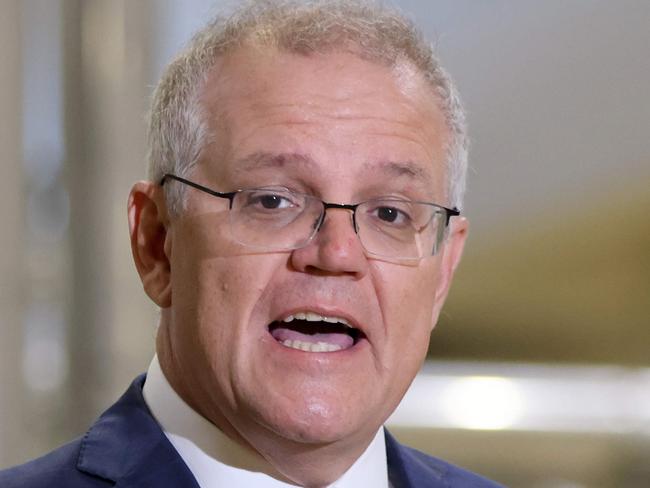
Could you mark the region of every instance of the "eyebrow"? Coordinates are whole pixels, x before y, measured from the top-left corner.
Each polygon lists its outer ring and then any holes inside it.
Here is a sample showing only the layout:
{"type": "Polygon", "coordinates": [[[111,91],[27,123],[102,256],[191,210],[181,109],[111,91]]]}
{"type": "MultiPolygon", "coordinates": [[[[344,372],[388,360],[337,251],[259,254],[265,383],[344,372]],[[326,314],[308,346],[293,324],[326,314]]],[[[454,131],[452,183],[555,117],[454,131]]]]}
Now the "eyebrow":
{"type": "MultiPolygon", "coordinates": [[[[431,183],[431,176],[428,171],[418,164],[411,161],[381,161],[377,164],[373,164],[371,169],[377,169],[377,165],[382,173],[394,177],[406,177],[409,179],[427,184],[431,183]]],[[[369,163],[365,166],[371,166],[369,163]]]]}
{"type": "MultiPolygon", "coordinates": [[[[235,167],[237,172],[247,172],[252,170],[269,168],[272,169],[282,168],[288,166],[302,166],[308,169],[315,167],[316,163],[310,156],[300,153],[273,153],[261,151],[244,157],[236,161],[235,167]]],[[[385,160],[377,162],[364,164],[364,169],[370,171],[378,171],[391,178],[406,178],[427,187],[432,186],[432,174],[420,165],[412,161],[398,161],[385,160]]]]}
{"type": "Polygon", "coordinates": [[[293,166],[314,166],[315,162],[312,158],[306,155],[298,153],[281,153],[257,152],[244,157],[236,161],[235,166],[237,172],[247,172],[252,170],[270,168],[281,168],[288,165],[293,166]]]}

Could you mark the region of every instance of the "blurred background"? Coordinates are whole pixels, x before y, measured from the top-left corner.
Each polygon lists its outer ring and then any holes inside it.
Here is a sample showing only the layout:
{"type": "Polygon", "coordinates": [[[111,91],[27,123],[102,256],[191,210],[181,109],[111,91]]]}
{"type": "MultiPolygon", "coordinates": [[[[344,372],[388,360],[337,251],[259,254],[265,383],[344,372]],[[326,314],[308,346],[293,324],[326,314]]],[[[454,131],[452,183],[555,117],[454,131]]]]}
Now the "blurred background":
{"type": "MultiPolygon", "coordinates": [[[[514,488],[650,487],[650,70],[650,3],[645,0],[508,0],[404,0],[391,2],[410,14],[428,35],[463,93],[473,140],[466,212],[472,222],[470,240],[445,311],[431,339],[429,360],[390,423],[398,437],[427,452],[477,470],[514,488]]],[[[115,400],[152,357],[157,312],[142,291],[130,257],[125,206],[131,183],[144,176],[144,118],[152,86],[171,56],[220,4],[206,0],[0,0],[0,161],[0,468],[22,462],[85,432],[91,421],[115,400]]]]}

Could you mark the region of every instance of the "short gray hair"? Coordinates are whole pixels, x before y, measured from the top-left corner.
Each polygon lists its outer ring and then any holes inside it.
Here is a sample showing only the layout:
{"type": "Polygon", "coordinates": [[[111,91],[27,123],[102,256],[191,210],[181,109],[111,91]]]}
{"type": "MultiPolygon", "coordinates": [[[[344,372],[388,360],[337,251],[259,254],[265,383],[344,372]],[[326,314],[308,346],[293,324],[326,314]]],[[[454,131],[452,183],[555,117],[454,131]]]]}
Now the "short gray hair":
{"type": "MultiPolygon", "coordinates": [[[[149,126],[148,177],[153,181],[160,181],[165,173],[188,176],[200,158],[202,150],[210,140],[205,110],[200,102],[200,95],[211,69],[218,58],[244,45],[268,46],[284,51],[306,55],[329,52],[339,49],[353,52],[361,57],[393,67],[404,60],[420,71],[437,95],[451,135],[447,148],[447,197],[450,206],[461,207],[465,186],[468,144],[464,111],[455,86],[435,55],[431,46],[413,23],[400,13],[371,0],[248,0],[229,16],[219,16],[196,33],[185,49],[168,65],[153,95],[149,126]]],[[[165,190],[171,213],[178,212],[182,205],[182,185],[168,185],[165,190]]]]}

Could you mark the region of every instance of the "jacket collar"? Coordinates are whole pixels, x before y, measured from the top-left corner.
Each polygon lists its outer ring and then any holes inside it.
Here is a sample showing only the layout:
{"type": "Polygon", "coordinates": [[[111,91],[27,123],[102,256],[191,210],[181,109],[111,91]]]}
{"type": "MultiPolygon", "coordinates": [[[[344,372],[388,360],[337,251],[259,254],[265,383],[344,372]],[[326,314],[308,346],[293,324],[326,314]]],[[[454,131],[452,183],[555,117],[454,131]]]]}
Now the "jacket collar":
{"type": "Polygon", "coordinates": [[[142,395],[142,387],[144,383],[145,375],[140,375],[132,384],[123,396],[99,418],[82,439],[77,468],[85,473],[115,482],[117,487],[159,488],[176,487],[199,488],[190,471],[167,439],[148,409],[142,395]]]}
{"type": "Polygon", "coordinates": [[[420,452],[400,444],[385,428],[385,434],[389,479],[392,488],[448,488],[449,484],[445,481],[449,465],[441,460],[427,456],[420,452]]]}

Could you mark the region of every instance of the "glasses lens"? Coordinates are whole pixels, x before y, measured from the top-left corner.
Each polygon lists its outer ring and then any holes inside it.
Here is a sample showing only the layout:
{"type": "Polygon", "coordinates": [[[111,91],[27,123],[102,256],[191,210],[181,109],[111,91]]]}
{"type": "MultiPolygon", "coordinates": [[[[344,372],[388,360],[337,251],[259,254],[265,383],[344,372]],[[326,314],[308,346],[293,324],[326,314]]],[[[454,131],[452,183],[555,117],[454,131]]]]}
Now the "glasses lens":
{"type": "Polygon", "coordinates": [[[434,205],[393,199],[380,199],[362,203],[357,210],[356,218],[358,235],[367,252],[379,256],[402,259],[418,259],[434,254],[438,244],[439,228],[444,225],[444,212],[434,205]]]}
{"type": "MultiPolygon", "coordinates": [[[[307,244],[317,231],[324,211],[323,203],[317,198],[304,194],[294,193],[285,189],[263,188],[238,191],[233,198],[230,213],[230,220],[233,237],[242,244],[262,250],[289,250],[299,248],[307,244]]],[[[446,215],[444,209],[431,204],[394,199],[377,199],[361,203],[357,206],[355,220],[357,233],[363,246],[369,254],[395,259],[416,260],[435,254],[444,236],[446,215]]]]}
{"type": "Polygon", "coordinates": [[[284,189],[258,189],[242,190],[235,195],[230,213],[231,228],[234,238],[242,244],[259,249],[272,250],[286,250],[298,248],[306,244],[316,231],[315,224],[319,220],[322,207],[319,200],[312,198],[307,195],[297,194],[284,189]]]}

